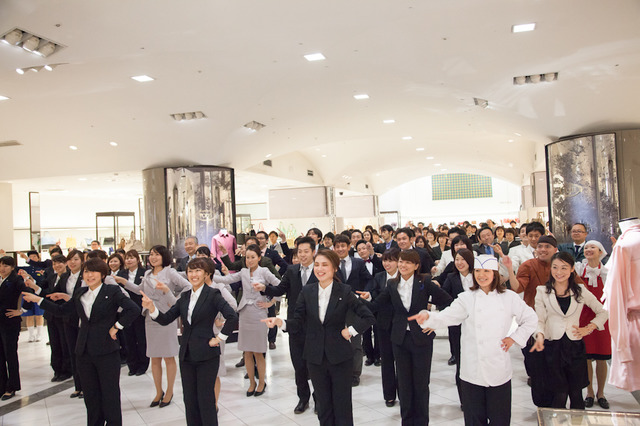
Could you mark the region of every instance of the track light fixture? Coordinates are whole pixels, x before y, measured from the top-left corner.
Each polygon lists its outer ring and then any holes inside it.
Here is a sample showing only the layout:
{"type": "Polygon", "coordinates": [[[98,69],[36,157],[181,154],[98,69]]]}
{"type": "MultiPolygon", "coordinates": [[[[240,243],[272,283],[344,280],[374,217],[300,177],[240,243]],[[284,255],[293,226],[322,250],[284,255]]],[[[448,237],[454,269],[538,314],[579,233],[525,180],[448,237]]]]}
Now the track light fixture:
{"type": "Polygon", "coordinates": [[[42,57],[47,57],[65,47],[55,42],[33,34],[25,30],[16,27],[0,36],[0,41],[6,44],[22,48],[24,50],[42,57]]]}
{"type": "Polygon", "coordinates": [[[60,65],[64,65],[61,63],[57,63],[59,64],[49,64],[42,66],[37,66],[21,68],[17,68],[16,71],[18,74],[23,75],[28,71],[38,72],[44,69],[44,70],[49,71],[54,71],[52,70],[60,65]]]}
{"type": "Polygon", "coordinates": [[[551,72],[549,73],[539,74],[535,74],[524,76],[518,76],[513,78],[513,84],[516,85],[533,84],[537,84],[543,82],[550,82],[557,81],[559,76],[559,72],[551,72]]]}
{"type": "Polygon", "coordinates": [[[195,112],[190,112],[180,113],[170,114],[170,115],[174,120],[179,121],[186,121],[196,119],[202,119],[207,118],[205,114],[201,111],[197,111],[195,112]]]}

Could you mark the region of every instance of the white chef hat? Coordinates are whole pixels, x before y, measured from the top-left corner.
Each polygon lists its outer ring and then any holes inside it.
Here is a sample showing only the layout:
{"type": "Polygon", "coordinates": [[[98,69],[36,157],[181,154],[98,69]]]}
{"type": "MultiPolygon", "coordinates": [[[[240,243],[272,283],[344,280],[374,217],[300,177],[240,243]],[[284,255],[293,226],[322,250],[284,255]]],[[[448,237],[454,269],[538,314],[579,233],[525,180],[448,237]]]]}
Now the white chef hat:
{"type": "Polygon", "coordinates": [[[497,271],[499,270],[498,260],[495,256],[491,255],[482,254],[475,257],[474,264],[474,269],[485,269],[497,271]]]}
{"type": "Polygon", "coordinates": [[[586,248],[587,245],[593,245],[599,248],[600,250],[601,251],[599,260],[602,261],[602,260],[607,254],[607,252],[604,247],[599,241],[595,240],[589,240],[591,241],[587,241],[584,246],[586,248]]]}

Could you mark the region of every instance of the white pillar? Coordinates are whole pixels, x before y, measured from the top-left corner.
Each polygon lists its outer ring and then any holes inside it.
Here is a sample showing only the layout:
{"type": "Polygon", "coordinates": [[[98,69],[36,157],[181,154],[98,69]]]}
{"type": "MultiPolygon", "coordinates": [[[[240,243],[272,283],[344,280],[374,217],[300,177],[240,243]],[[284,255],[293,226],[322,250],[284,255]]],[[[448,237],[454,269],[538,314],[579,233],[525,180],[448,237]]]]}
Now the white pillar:
{"type": "Polygon", "coordinates": [[[0,183],[0,248],[7,250],[14,250],[14,233],[13,210],[12,184],[8,183],[0,183]]]}

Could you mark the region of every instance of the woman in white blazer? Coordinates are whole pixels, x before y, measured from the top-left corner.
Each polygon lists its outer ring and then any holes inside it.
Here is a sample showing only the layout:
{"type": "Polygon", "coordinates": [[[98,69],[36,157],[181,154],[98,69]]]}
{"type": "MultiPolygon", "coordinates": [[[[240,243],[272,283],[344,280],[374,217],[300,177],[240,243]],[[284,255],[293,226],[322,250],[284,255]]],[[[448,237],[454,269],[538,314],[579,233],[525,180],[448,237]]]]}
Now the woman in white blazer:
{"type": "Polygon", "coordinates": [[[546,374],[549,378],[549,392],[554,394],[552,408],[566,408],[567,397],[570,397],[570,409],[585,409],[585,404],[582,395],[582,389],[588,385],[587,366],[585,346],[582,338],[597,329],[602,330],[608,318],[608,314],[592,293],[583,284],[577,284],[573,257],[565,252],[558,252],[552,258],[550,279],[545,286],[538,286],[535,301],[535,309],[538,316],[538,326],[536,342],[530,351],[544,351],[547,364],[546,374]],[[585,304],[596,314],[586,327],[579,327],[580,316],[585,304]]]}

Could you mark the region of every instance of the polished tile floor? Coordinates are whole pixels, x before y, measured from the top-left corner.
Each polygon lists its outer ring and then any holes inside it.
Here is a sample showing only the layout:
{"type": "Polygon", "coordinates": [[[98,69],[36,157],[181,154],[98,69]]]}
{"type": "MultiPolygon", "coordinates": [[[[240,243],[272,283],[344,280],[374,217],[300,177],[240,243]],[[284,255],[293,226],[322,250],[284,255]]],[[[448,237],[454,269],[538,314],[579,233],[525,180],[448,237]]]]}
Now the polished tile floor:
{"type": "MultiPolygon", "coordinates": [[[[300,415],[294,415],[293,409],[297,402],[293,373],[289,358],[286,333],[279,333],[276,350],[268,351],[267,391],[259,398],[244,396],[249,382],[243,379],[245,370],[233,368],[240,356],[235,343],[227,345],[226,362],[228,373],[222,380],[222,392],[220,400],[219,423],[224,426],[247,425],[317,425],[317,420],[311,409],[300,415]]],[[[50,383],[52,372],[49,366],[49,348],[44,342],[27,343],[25,332],[21,334],[19,349],[21,368],[22,389],[14,399],[0,403],[0,425],[41,426],[48,425],[73,426],[87,424],[83,401],[68,398],[71,391],[71,380],[59,385],[50,383]]],[[[148,425],[185,425],[180,378],[177,380],[173,402],[165,408],[148,408],[154,394],[151,372],[139,377],[128,377],[126,366],[122,369],[121,382],[123,421],[125,426],[148,425]]],[[[463,421],[454,381],[454,367],[447,365],[449,347],[447,338],[439,338],[435,341],[431,380],[430,416],[432,425],[462,425],[463,421]]],[[[353,389],[354,420],[356,425],[400,425],[400,407],[387,408],[383,402],[379,368],[371,365],[363,369],[361,385],[353,389]]],[[[535,407],[531,402],[522,361],[522,353],[516,348],[511,349],[514,368],[512,416],[512,425],[536,425],[535,407]]],[[[640,412],[640,407],[628,393],[608,386],[606,393],[612,410],[640,412]]]]}

